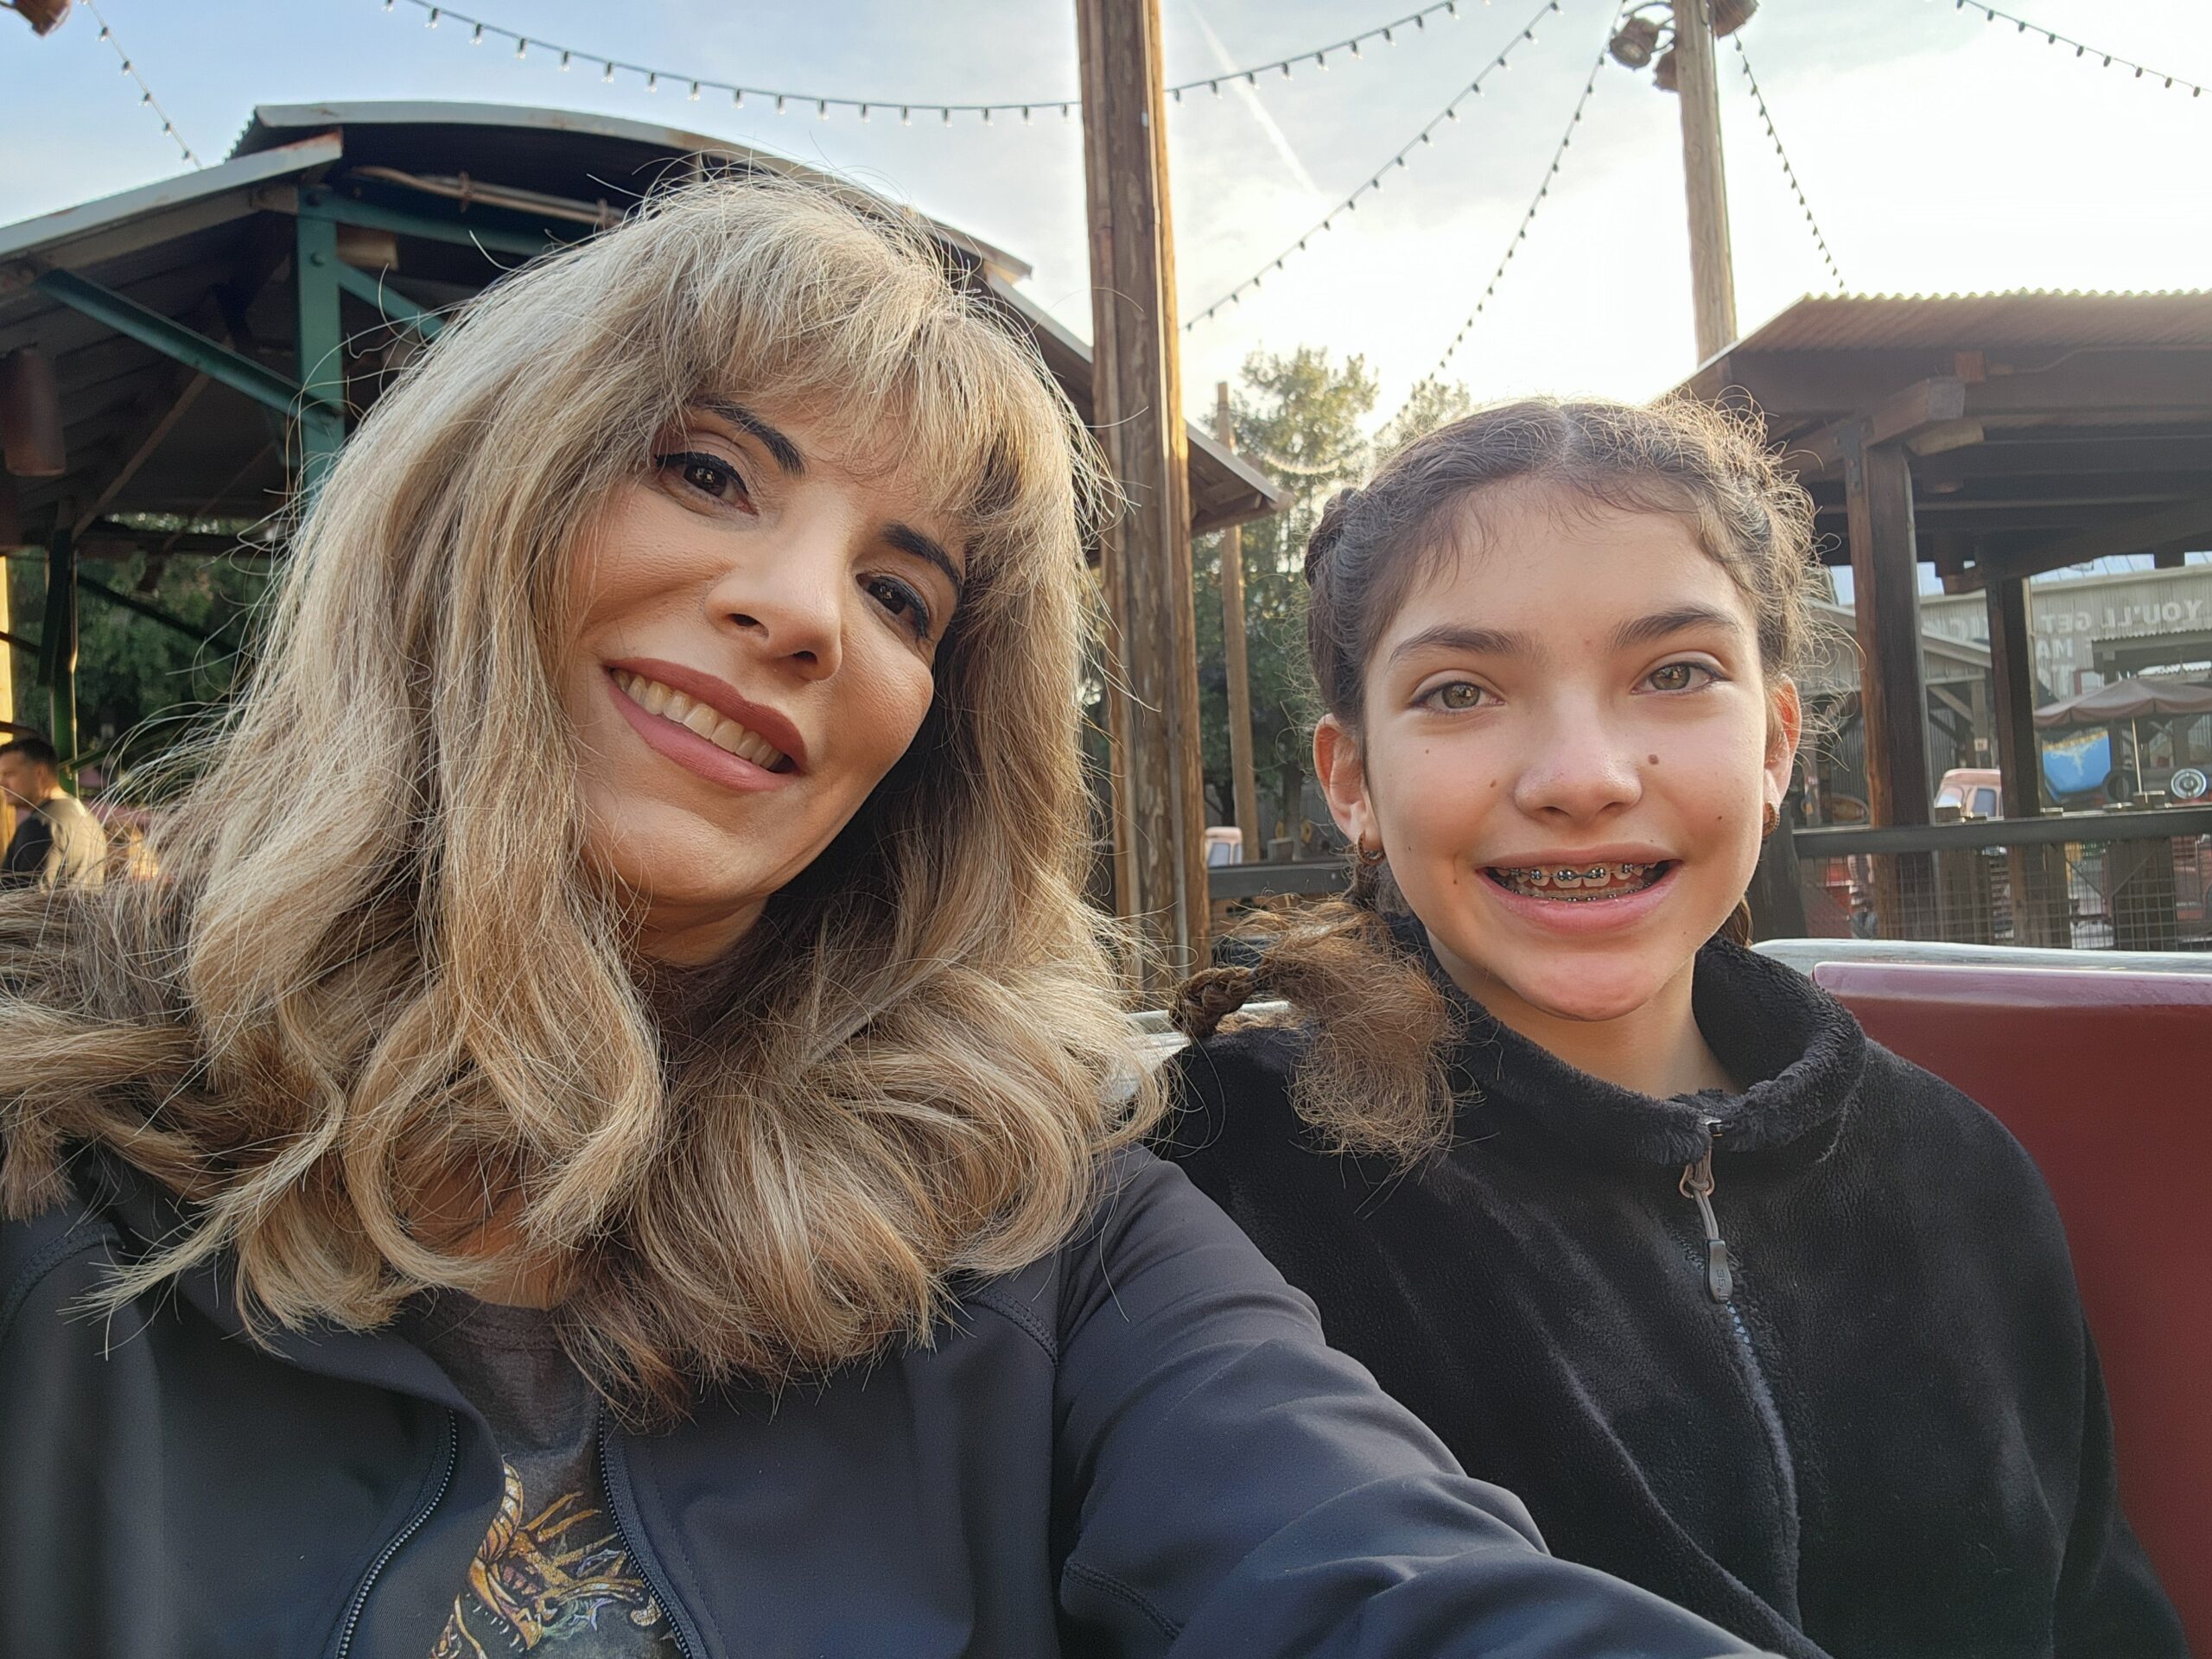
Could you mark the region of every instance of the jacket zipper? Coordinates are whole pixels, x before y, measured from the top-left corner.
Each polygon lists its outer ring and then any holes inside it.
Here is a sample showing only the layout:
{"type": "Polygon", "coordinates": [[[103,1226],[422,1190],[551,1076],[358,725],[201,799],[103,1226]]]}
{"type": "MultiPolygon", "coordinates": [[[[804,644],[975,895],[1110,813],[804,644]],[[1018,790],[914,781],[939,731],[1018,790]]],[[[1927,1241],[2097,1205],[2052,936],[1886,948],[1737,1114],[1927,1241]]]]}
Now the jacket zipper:
{"type": "Polygon", "coordinates": [[[1685,1166],[1678,1185],[1681,1194],[1696,1203],[1704,1229],[1704,1261],[1706,1287],[1710,1300],[1716,1304],[1726,1304],[1732,1299],[1732,1271],[1727,1244],[1721,1234],[1711,1198],[1716,1185],[1713,1169],[1714,1145],[1720,1130],[1719,1120],[1709,1118],[1703,1121],[1708,1133],[1708,1143],[1699,1159],[1685,1166]]]}
{"type": "MultiPolygon", "coordinates": [[[[1754,1412],[1766,1434],[1783,1489],[1783,1501],[1792,1554],[1796,1551],[1796,1482],[1794,1459],[1773,1393],[1745,1320],[1733,1300],[1734,1280],[1730,1250],[1720,1231],[1712,1199],[1716,1183],[1713,1167],[1714,1145],[1723,1128],[1719,1120],[1709,1117],[1701,1120],[1709,1137],[1702,1156],[1684,1166],[1678,1184],[1681,1192],[1696,1204],[1703,1228],[1706,1291],[1712,1302],[1726,1308],[1752,1399],[1754,1412]]],[[[1796,1618],[1796,1589],[1793,1577],[1786,1610],[1796,1618]]]]}
{"type": "Polygon", "coordinates": [[[617,1538],[653,1593],[666,1618],[669,1634],[681,1659],[696,1659],[696,1650],[688,1635],[684,1617],[658,1562],[639,1545],[625,1520],[622,1489],[618,1484],[612,1436],[602,1413],[597,1431],[601,1475],[617,1538]]]}
{"type": "Polygon", "coordinates": [[[456,1413],[447,1409],[439,1477],[431,1496],[377,1555],[356,1590],[342,1623],[333,1659],[346,1659],[367,1599],[378,1577],[398,1552],[427,1522],[450,1487],[457,1463],[458,1428],[456,1413]]]}

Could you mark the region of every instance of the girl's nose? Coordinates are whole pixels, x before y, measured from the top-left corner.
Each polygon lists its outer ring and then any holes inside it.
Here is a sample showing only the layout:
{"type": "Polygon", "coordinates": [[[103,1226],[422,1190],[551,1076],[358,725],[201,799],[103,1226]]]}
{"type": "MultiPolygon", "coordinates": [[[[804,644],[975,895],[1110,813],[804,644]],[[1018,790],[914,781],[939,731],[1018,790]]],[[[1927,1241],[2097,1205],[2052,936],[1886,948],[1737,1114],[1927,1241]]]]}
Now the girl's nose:
{"type": "Polygon", "coordinates": [[[1515,788],[1516,803],[1530,816],[1576,823],[1589,823],[1635,804],[1642,793],[1642,776],[1635,752],[1636,737],[1607,720],[1604,709],[1591,699],[1578,698],[1560,705],[1535,731],[1515,788]]]}

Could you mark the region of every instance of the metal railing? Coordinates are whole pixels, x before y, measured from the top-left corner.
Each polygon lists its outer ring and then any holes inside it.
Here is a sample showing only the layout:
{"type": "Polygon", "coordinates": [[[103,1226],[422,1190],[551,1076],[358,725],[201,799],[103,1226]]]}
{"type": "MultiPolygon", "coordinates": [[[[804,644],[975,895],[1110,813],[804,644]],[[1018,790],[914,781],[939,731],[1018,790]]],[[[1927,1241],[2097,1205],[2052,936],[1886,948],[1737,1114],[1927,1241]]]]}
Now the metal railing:
{"type": "MultiPolygon", "coordinates": [[[[1794,831],[1808,935],[2047,949],[2212,952],[2212,804],[1908,826],[1829,826],[1794,831]]],[[[1219,867],[1209,872],[1210,894],[1218,906],[1341,892],[1347,876],[1342,859],[1219,867]]]]}
{"type": "Polygon", "coordinates": [[[1824,828],[1796,832],[1808,935],[2075,950],[2212,952],[2212,807],[2069,814],[1917,826],[1824,828]]]}

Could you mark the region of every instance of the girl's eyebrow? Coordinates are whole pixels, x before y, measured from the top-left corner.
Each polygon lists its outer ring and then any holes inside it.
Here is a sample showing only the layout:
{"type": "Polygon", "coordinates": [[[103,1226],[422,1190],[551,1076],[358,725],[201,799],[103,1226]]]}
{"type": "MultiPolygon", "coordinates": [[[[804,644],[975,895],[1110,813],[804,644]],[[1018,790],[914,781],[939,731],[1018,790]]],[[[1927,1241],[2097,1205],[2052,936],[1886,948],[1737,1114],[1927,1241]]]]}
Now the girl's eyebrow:
{"type": "Polygon", "coordinates": [[[1726,609],[1693,602],[1623,621],[1614,631],[1614,643],[1618,650],[1650,645],[1685,631],[1698,628],[1717,628],[1740,639],[1745,632],[1739,620],[1726,609]]]}
{"type": "Polygon", "coordinates": [[[1528,635],[1510,631],[1457,624],[1442,624],[1425,629],[1400,642],[1391,652],[1389,660],[1394,665],[1402,660],[1433,650],[1451,651],[1466,654],[1509,657],[1533,654],[1535,645],[1528,635]]]}

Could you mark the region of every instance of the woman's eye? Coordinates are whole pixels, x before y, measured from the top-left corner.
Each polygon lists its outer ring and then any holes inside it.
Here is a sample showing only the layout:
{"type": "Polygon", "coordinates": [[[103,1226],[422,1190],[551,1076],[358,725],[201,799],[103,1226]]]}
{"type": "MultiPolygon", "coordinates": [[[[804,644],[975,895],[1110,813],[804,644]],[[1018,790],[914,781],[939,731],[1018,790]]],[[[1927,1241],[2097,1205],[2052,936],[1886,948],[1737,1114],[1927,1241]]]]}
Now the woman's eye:
{"type": "Polygon", "coordinates": [[[655,456],[653,464],[665,474],[673,474],[688,486],[715,499],[741,505],[749,504],[749,495],[742,479],[734,467],[721,457],[702,452],[678,451],[655,456]]]}
{"type": "Polygon", "coordinates": [[[1478,706],[1485,696],[1483,688],[1470,682],[1453,682],[1436,688],[1426,695],[1422,701],[1433,708],[1452,711],[1465,710],[1478,706]]]}
{"type": "Polygon", "coordinates": [[[1673,692],[1695,690],[1717,679],[1713,671],[1699,664],[1688,663],[1675,663],[1663,665],[1647,677],[1646,682],[1653,690],[1662,692],[1673,692]]]}
{"type": "Polygon", "coordinates": [[[928,606],[918,592],[906,583],[894,578],[880,576],[869,579],[866,590],[888,613],[908,627],[919,639],[928,639],[932,620],[928,606]]]}

